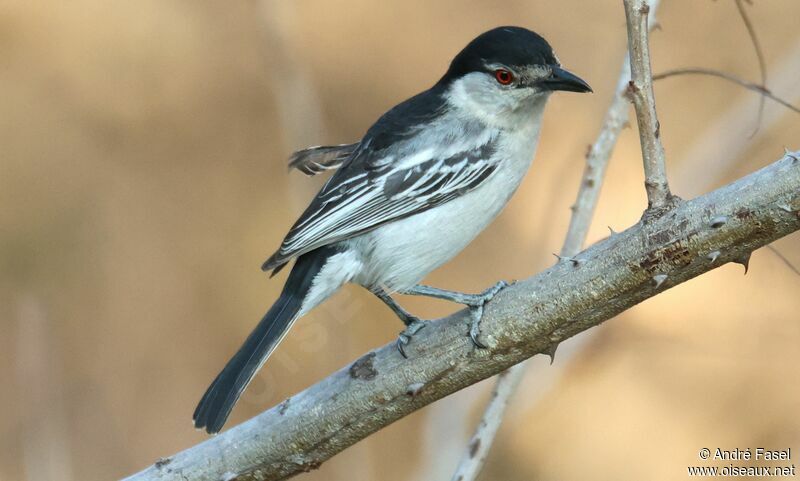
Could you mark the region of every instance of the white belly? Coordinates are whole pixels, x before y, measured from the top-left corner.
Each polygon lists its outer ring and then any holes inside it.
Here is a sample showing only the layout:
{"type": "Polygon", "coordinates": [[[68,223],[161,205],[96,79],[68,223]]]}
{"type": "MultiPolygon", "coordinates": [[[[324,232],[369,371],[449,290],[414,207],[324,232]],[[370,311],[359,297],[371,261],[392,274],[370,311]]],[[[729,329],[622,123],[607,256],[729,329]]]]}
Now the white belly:
{"type": "Polygon", "coordinates": [[[456,199],[426,211],[386,225],[349,241],[361,257],[363,269],[351,280],[366,287],[380,286],[392,291],[402,291],[418,283],[429,273],[458,254],[498,215],[518,187],[529,167],[535,150],[538,132],[529,131],[509,139],[505,147],[500,150],[512,156],[503,160],[495,172],[481,185],[474,190],[456,199]]]}

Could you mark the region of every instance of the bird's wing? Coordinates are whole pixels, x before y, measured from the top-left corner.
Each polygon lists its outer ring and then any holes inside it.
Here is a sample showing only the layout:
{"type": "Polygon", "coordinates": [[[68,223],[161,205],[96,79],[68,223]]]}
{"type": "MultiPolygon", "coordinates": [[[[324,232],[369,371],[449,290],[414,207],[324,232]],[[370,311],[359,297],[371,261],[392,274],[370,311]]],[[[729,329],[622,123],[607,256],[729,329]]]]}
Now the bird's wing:
{"type": "Polygon", "coordinates": [[[460,149],[452,144],[441,146],[438,152],[433,148],[412,152],[398,158],[396,150],[373,152],[368,145],[362,146],[346,164],[334,174],[289,232],[278,251],[262,265],[263,270],[278,269],[292,258],[321,246],[359,235],[386,223],[419,213],[460,196],[476,188],[494,172],[498,165],[498,159],[493,155],[496,146],[494,136],[490,136],[485,142],[460,149]]]}
{"type": "Polygon", "coordinates": [[[294,168],[307,175],[312,176],[324,171],[338,168],[358,148],[359,143],[345,144],[331,146],[317,146],[304,149],[293,153],[290,157],[288,163],[290,169],[294,168]]]}

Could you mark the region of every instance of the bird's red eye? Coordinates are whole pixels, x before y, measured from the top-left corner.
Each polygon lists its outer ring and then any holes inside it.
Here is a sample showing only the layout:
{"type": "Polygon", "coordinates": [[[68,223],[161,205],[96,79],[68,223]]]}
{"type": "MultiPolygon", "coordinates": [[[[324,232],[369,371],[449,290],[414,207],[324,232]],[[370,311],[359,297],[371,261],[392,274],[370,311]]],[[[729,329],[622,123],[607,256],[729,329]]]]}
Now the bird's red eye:
{"type": "Polygon", "coordinates": [[[511,84],[514,79],[513,75],[510,71],[503,69],[498,69],[494,72],[497,82],[503,85],[507,85],[511,84]]]}

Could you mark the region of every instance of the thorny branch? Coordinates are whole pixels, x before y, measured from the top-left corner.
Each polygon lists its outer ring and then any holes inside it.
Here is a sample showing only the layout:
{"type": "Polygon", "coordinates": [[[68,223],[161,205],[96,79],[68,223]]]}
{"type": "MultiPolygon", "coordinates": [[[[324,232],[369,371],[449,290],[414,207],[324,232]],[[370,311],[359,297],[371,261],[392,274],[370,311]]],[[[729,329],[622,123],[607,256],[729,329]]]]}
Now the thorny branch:
{"type": "MultiPolygon", "coordinates": [[[[576,200],[572,207],[572,214],[566,236],[560,252],[560,260],[572,262],[571,258],[579,252],[585,242],[599,197],[607,166],[621,131],[627,125],[629,117],[629,104],[626,94],[631,75],[629,55],[626,51],[614,95],[597,138],[587,151],[586,162],[576,200]]],[[[452,481],[471,481],[477,478],[485,462],[503,418],[510,399],[514,394],[526,370],[527,363],[522,363],[512,367],[498,376],[496,384],[482,416],[452,477],[452,481]]],[[[652,0],[648,21],[651,29],[656,24],[655,16],[660,0],[652,0]]],[[[552,360],[555,350],[550,354],[552,360]]]]}
{"type": "Polygon", "coordinates": [[[498,373],[538,353],[546,353],[564,340],[601,323],[640,302],[678,284],[747,255],[754,250],[800,229],[800,152],[788,152],[781,160],[716,191],[680,204],[662,216],[642,221],[626,230],[597,243],[576,256],[578,263],[560,262],[537,275],[504,289],[486,306],[481,330],[489,348],[476,350],[467,337],[471,317],[465,310],[430,324],[409,348],[409,361],[401,357],[392,342],[370,352],[333,375],[254,418],[200,444],[167,459],[128,479],[134,481],[195,479],[200,480],[281,480],[314,468],[342,450],[404,416],[451,393],[498,373]]]}

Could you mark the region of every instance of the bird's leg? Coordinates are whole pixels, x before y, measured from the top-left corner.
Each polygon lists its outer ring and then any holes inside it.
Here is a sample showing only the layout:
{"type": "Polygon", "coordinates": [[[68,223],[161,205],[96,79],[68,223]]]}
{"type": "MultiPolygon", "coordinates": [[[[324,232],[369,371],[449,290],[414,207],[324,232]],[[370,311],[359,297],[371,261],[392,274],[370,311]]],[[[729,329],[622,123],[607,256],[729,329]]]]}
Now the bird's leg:
{"type": "Polygon", "coordinates": [[[471,324],[469,335],[476,347],[485,348],[488,346],[479,341],[480,329],[480,324],[483,313],[483,306],[493,298],[496,294],[509,285],[506,281],[499,281],[498,283],[478,294],[469,294],[432,287],[424,285],[417,285],[409,289],[402,292],[404,294],[426,296],[449,301],[466,305],[470,308],[471,324]]]}
{"type": "Polygon", "coordinates": [[[404,348],[410,341],[413,335],[425,326],[425,321],[422,320],[411,314],[401,306],[385,291],[381,288],[374,288],[370,290],[391,309],[400,319],[406,325],[406,329],[400,333],[396,344],[398,350],[403,357],[407,358],[404,348]]]}

